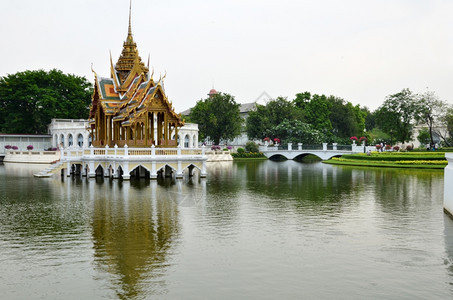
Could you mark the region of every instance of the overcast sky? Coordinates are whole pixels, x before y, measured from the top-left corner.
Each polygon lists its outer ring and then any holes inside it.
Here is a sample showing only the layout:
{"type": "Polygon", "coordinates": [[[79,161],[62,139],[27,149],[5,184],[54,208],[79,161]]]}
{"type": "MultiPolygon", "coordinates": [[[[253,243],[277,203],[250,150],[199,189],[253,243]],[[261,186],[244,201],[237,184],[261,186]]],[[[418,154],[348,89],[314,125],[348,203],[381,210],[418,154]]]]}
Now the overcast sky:
{"type": "MultiPolygon", "coordinates": [[[[415,92],[435,91],[440,98],[453,104],[453,0],[384,0],[378,1],[356,0],[210,0],[177,1],[132,0],[132,31],[142,60],[146,63],[150,54],[150,66],[155,68],[155,79],[166,72],[165,89],[177,112],[187,109],[206,96],[211,87],[232,94],[239,103],[252,102],[265,91],[272,97],[283,96],[293,99],[296,93],[307,91],[320,94],[334,95],[373,110],[383,103],[386,96],[407,88],[415,92]]],[[[90,81],[94,81],[91,64],[99,76],[109,77],[109,50],[115,63],[121,52],[128,28],[129,0],[25,0],[11,1],[1,0],[0,19],[0,76],[26,70],[58,68],[67,73],[84,76],[90,81]]]]}

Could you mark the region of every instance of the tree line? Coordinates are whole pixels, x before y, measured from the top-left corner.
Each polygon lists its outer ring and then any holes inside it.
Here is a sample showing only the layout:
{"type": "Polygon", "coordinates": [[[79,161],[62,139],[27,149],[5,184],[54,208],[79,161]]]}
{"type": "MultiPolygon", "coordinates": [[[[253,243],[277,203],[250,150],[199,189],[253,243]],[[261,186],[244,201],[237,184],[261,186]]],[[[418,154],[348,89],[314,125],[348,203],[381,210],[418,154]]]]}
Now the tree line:
{"type": "MultiPolygon", "coordinates": [[[[453,108],[446,101],[442,100],[432,91],[417,94],[406,88],[394,94],[388,95],[375,111],[371,111],[366,107],[355,105],[339,97],[314,94],[303,92],[296,94],[294,98],[280,97],[270,100],[264,105],[256,104],[255,109],[249,112],[245,121],[240,114],[240,104],[236,103],[234,96],[226,93],[220,93],[197,102],[186,121],[198,123],[200,140],[209,140],[216,144],[229,141],[244,132],[253,140],[277,139],[284,143],[318,144],[323,142],[343,144],[349,144],[351,136],[366,137],[370,143],[384,143],[388,144],[403,143],[413,140],[415,126],[420,125],[426,128],[419,132],[419,142],[434,144],[439,138],[444,146],[453,146],[453,108]]],[[[64,73],[56,68],[47,72],[42,70],[18,72],[0,78],[0,133],[45,134],[52,118],[87,118],[93,90],[92,84],[84,77],[64,73]]]]}
{"type": "Polygon", "coordinates": [[[200,100],[192,110],[188,120],[199,124],[200,139],[208,138],[216,144],[230,140],[239,135],[242,131],[247,133],[249,139],[258,140],[278,140],[285,144],[290,143],[318,144],[323,142],[343,144],[349,144],[351,137],[364,137],[371,143],[382,143],[387,144],[404,143],[413,140],[415,126],[420,125],[424,127],[419,138],[422,143],[434,143],[439,138],[444,146],[453,145],[452,137],[453,133],[453,108],[434,93],[430,91],[420,94],[414,93],[407,88],[397,93],[387,96],[382,104],[375,111],[371,111],[366,107],[355,105],[339,97],[314,94],[307,92],[298,93],[290,100],[284,96],[269,100],[265,105],[256,104],[256,108],[248,113],[246,120],[241,120],[239,109],[240,105],[236,103],[234,97],[228,94],[222,93],[200,100]]]}
{"type": "Polygon", "coordinates": [[[47,134],[47,130],[52,118],[81,119],[87,119],[91,102],[91,96],[93,91],[92,84],[84,77],[68,74],[64,74],[61,70],[54,69],[49,71],[40,70],[26,71],[0,77],[0,133],[33,134],[47,134]]]}

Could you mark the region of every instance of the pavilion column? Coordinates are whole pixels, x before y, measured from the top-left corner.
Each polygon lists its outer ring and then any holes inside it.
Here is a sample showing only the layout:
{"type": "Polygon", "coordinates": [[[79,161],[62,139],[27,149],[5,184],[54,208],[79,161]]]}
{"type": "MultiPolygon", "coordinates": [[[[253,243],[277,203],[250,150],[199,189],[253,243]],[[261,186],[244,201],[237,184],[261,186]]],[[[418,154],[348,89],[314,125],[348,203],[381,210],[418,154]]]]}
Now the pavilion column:
{"type": "Polygon", "coordinates": [[[168,145],[168,125],[167,116],[168,115],[164,114],[164,141],[165,145],[168,145]]]}
{"type": "Polygon", "coordinates": [[[162,144],[161,143],[162,135],[162,126],[161,113],[157,113],[157,135],[158,145],[162,144]]]}
{"type": "Polygon", "coordinates": [[[108,128],[108,134],[107,141],[106,145],[110,145],[110,141],[113,140],[112,137],[112,127],[111,116],[107,116],[108,128]]]}
{"type": "Polygon", "coordinates": [[[154,125],[155,121],[154,119],[155,115],[154,112],[151,112],[151,137],[153,144],[155,144],[154,129],[154,125]]]}
{"type": "Polygon", "coordinates": [[[136,123],[133,129],[134,145],[135,146],[136,146],[137,136],[137,125],[136,123]]]}
{"type": "Polygon", "coordinates": [[[175,141],[177,146],[181,146],[179,145],[178,144],[178,136],[179,132],[178,127],[175,123],[175,141]]]}
{"type": "Polygon", "coordinates": [[[96,123],[95,128],[96,131],[94,132],[95,136],[95,140],[98,141],[99,141],[99,126],[100,128],[99,119],[99,115],[97,112],[96,116],[95,125],[96,123]]]}
{"type": "Polygon", "coordinates": [[[149,112],[146,113],[145,124],[145,145],[148,146],[149,134],[149,112]]]}
{"type": "Polygon", "coordinates": [[[104,114],[103,123],[103,134],[104,146],[106,145],[107,137],[107,118],[104,114]]]}
{"type": "MultiPolygon", "coordinates": [[[[119,129],[118,122],[113,122],[114,126],[114,130],[115,134],[114,137],[114,141],[117,141],[120,139],[120,134],[119,129]]],[[[115,142],[116,145],[117,142],[115,142]]]]}

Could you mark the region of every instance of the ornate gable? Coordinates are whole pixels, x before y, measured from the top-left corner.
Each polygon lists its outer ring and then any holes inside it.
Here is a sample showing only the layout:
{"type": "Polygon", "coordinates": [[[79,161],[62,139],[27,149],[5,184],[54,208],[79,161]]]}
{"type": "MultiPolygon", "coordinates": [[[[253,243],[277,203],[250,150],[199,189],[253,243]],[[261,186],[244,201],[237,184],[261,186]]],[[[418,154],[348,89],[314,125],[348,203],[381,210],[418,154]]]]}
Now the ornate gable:
{"type": "Polygon", "coordinates": [[[133,146],[177,146],[177,141],[172,138],[178,130],[184,123],[179,115],[175,113],[172,103],[168,101],[162,85],[163,77],[156,84],[149,74],[149,68],[144,65],[138,53],[137,46],[133,39],[131,27],[131,13],[129,10],[129,25],[127,38],[123,43],[123,50],[115,65],[110,52],[110,78],[97,77],[95,72],[95,86],[90,109],[90,122],[93,127],[93,140],[95,145],[122,145],[127,144],[133,146]]]}

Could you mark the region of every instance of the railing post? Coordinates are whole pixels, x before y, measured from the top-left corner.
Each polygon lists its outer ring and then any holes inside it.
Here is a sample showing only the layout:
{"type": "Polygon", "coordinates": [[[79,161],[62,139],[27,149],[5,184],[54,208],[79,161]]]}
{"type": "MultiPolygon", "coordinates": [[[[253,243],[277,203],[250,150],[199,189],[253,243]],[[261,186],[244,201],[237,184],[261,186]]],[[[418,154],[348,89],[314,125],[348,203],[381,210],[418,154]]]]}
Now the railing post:
{"type": "Polygon", "coordinates": [[[116,158],[117,156],[117,151],[118,147],[117,144],[115,144],[114,149],[114,154],[116,158]]]}
{"type": "Polygon", "coordinates": [[[60,147],[60,160],[63,160],[64,158],[64,151],[63,147],[60,147]]]}
{"type": "Polygon", "coordinates": [[[93,144],[91,144],[90,149],[90,156],[94,156],[94,148],[93,144]]]}
{"type": "Polygon", "coordinates": [[[177,156],[180,157],[181,155],[181,148],[179,145],[177,148],[177,156]]]}
{"type": "Polygon", "coordinates": [[[127,156],[128,156],[128,146],[129,145],[125,144],[124,149],[124,155],[127,156]]]}
{"type": "Polygon", "coordinates": [[[109,146],[107,144],[105,147],[105,152],[104,156],[107,157],[108,155],[109,146]]]}
{"type": "Polygon", "coordinates": [[[336,152],[337,148],[337,143],[333,143],[333,150],[335,150],[336,152]]]}
{"type": "Polygon", "coordinates": [[[302,147],[303,143],[298,143],[298,150],[301,151],[302,149],[302,147]]]}
{"type": "Polygon", "coordinates": [[[327,151],[327,143],[323,143],[323,151],[327,151]]]}
{"type": "Polygon", "coordinates": [[[288,143],[288,150],[290,150],[291,152],[292,148],[292,143],[288,143]]]}
{"type": "Polygon", "coordinates": [[[154,157],[155,157],[156,153],[155,152],[155,147],[154,143],[151,147],[151,156],[154,157]]]}
{"type": "Polygon", "coordinates": [[[206,150],[205,145],[202,145],[202,156],[206,156],[205,155],[206,150]]]}

